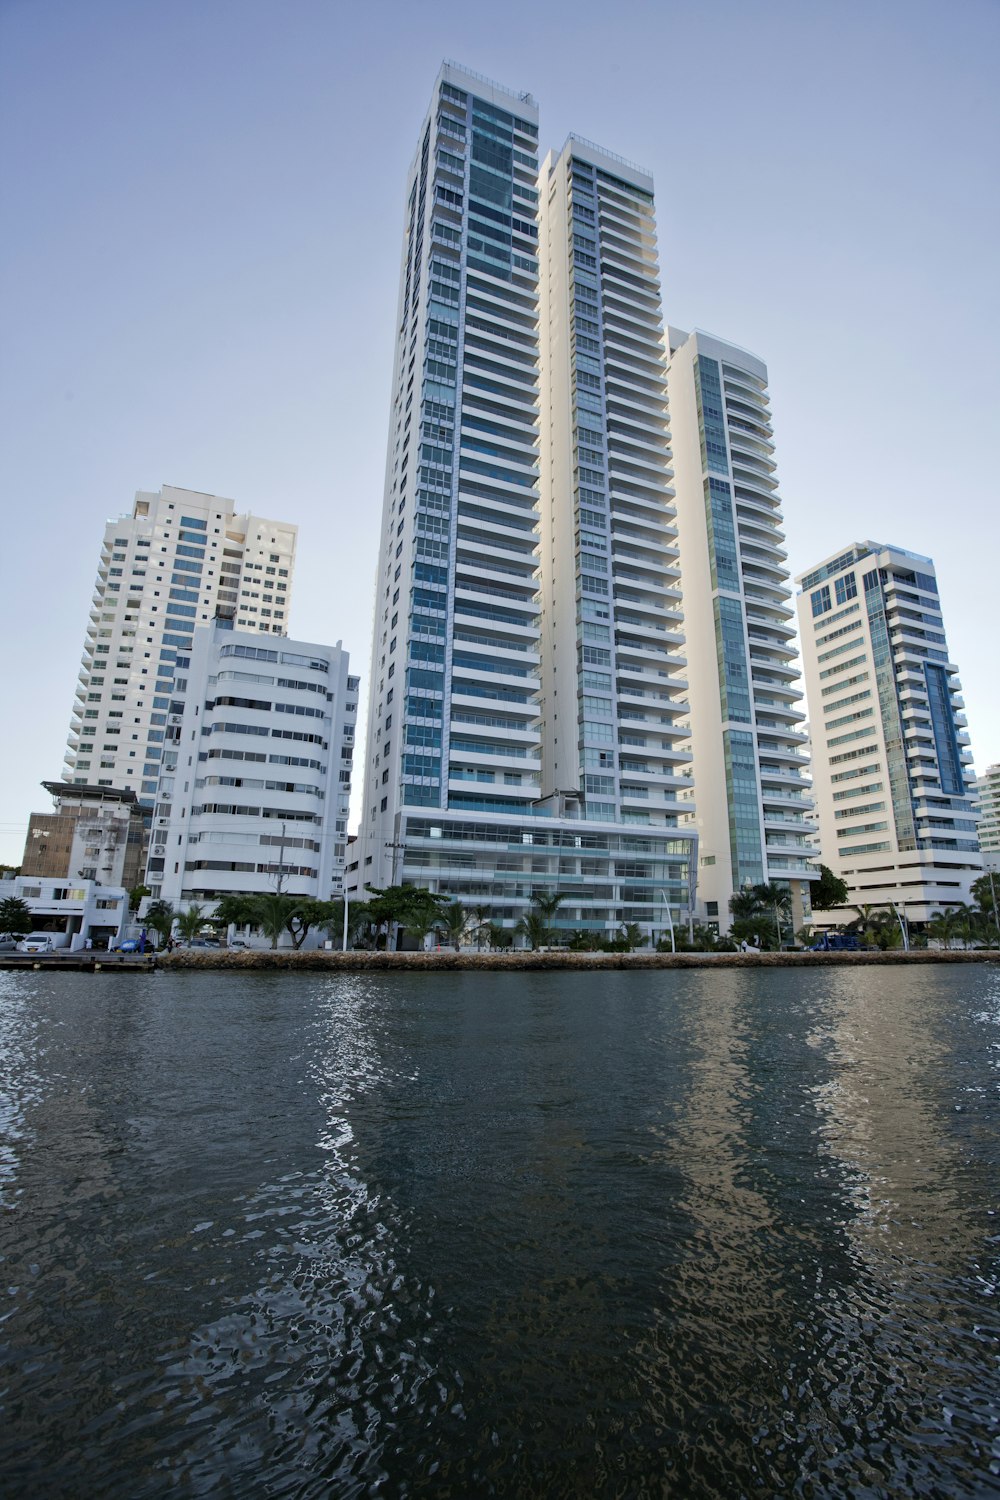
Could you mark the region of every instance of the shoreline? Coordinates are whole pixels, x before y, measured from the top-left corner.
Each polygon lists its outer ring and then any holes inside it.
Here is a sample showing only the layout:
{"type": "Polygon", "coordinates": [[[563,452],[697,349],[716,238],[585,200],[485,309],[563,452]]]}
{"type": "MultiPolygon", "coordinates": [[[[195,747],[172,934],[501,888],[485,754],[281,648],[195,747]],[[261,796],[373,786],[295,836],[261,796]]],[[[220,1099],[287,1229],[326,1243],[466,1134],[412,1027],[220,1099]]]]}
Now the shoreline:
{"type": "Polygon", "coordinates": [[[166,971],[331,971],[354,972],[401,970],[413,972],[555,970],[811,967],[843,967],[888,964],[969,963],[1000,963],[1000,950],[931,950],[874,952],[690,953],[600,953],[553,951],[498,953],[467,951],[403,952],[337,951],[319,949],[303,952],[285,950],[179,951],[157,957],[156,966],[166,971]]]}
{"type": "Polygon", "coordinates": [[[834,967],[982,963],[1000,963],[1000,950],[931,950],[871,952],[651,953],[606,953],[551,951],[488,952],[439,950],[431,952],[337,951],[318,949],[302,952],[283,950],[181,950],[165,953],[128,956],[86,953],[59,955],[0,954],[0,971],[115,972],[119,973],[192,972],[413,972],[619,970],[695,969],[715,968],[834,967]]]}

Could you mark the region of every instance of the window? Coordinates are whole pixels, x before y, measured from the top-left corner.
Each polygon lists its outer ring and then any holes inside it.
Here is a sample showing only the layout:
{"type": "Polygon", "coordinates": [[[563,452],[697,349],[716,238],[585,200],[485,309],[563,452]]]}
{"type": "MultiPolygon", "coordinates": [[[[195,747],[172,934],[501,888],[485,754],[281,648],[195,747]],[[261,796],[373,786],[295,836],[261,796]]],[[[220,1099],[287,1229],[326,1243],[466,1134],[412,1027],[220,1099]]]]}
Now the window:
{"type": "Polygon", "coordinates": [[[832,608],[830,589],[828,585],[824,585],[811,593],[812,616],[815,618],[828,611],[832,608]]]}
{"type": "Polygon", "coordinates": [[[837,579],[835,583],[835,595],[837,604],[842,605],[857,597],[857,586],[855,573],[853,571],[837,579]]]}

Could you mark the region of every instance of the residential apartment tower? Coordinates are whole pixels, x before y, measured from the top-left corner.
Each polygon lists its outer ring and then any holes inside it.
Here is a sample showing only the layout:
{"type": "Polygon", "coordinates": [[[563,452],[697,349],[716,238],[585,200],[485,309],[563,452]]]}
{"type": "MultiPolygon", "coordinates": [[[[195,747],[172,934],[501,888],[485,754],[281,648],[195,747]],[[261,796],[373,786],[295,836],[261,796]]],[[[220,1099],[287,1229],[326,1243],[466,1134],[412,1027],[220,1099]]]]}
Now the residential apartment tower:
{"type": "Polygon", "coordinates": [[[746,886],[774,882],[790,889],[792,931],[810,918],[809,881],[818,878],[818,857],[793,610],[776,469],[766,366],[747,351],[701,332],[685,334],[671,328],[669,389],[690,685],[695,812],[690,815],[699,833],[698,911],[703,919],[728,931],[730,898],[746,886]]]}
{"type": "Polygon", "coordinates": [[[296,527],[236,511],[232,501],[165,485],[159,493],[137,493],[132,513],[106,525],[73,713],[63,776],[66,781],[132,790],[143,805],[152,807],[161,770],[170,769],[175,758],[174,743],[184,705],[187,665],[194,629],[220,616],[245,629],[274,636],[287,633],[296,540],[296,527]]]}
{"type": "Polygon", "coordinates": [[[798,604],[812,740],[812,761],[823,861],[847,883],[854,905],[895,905],[908,917],[922,922],[946,907],[969,901],[971,883],[983,872],[975,820],[975,797],[958,671],[948,652],[933,561],[905,549],[869,541],[854,544],[800,577],[798,604]]]}

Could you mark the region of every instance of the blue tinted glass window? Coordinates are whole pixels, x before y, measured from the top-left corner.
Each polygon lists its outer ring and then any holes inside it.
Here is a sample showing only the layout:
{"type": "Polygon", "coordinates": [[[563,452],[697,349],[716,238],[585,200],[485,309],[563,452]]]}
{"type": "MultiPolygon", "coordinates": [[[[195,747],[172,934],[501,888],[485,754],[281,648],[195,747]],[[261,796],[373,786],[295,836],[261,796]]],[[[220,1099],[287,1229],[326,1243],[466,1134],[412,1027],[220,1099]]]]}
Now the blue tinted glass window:
{"type": "Polygon", "coordinates": [[[699,357],[695,363],[695,383],[703,466],[724,473],[728,473],[728,454],[726,442],[725,423],[719,366],[716,361],[699,357]]]}
{"type": "Polygon", "coordinates": [[[835,594],[837,603],[841,605],[857,597],[857,585],[855,573],[853,571],[837,579],[835,583],[835,594]]]}
{"type": "Polygon", "coordinates": [[[746,645],[742,605],[740,601],[719,595],[714,602],[719,678],[723,718],[750,723],[752,718],[746,645]]]}

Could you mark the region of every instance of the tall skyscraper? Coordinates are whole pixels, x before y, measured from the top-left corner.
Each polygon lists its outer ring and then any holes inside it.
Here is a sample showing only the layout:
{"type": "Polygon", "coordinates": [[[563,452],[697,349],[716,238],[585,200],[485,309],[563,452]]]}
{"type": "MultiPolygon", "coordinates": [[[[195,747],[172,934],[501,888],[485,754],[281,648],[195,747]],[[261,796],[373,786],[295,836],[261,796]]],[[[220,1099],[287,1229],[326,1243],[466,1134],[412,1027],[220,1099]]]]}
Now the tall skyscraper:
{"type": "Polygon", "coordinates": [[[146,807],[153,804],[161,771],[171,769],[176,760],[175,742],[184,705],[186,667],[195,627],[222,616],[243,629],[280,636],[287,632],[297,528],[248,514],[237,514],[232,501],[165,485],[159,493],[137,492],[132,514],[107,523],[71,723],[63,780],[132,790],[146,807]]]}
{"type": "Polygon", "coordinates": [[[975,821],[975,798],[958,669],[949,658],[933,561],[914,552],[869,541],[856,543],[799,578],[798,606],[812,737],[812,758],[823,861],[847,883],[853,904],[896,905],[910,918],[922,922],[947,906],[969,901],[971,883],[983,872],[975,821]]]}
{"type": "Polygon", "coordinates": [[[364,807],[356,854],[361,888],[415,880],[490,909],[508,923],[525,911],[533,890],[559,887],[566,895],[562,925],[607,927],[633,919],[663,925],[663,903],[686,906],[691,840],[674,829],[676,768],[685,757],[668,747],[682,684],[678,661],[642,649],[645,625],[668,647],[676,603],[656,590],[674,587],[662,367],[652,349],[659,318],[648,181],[600,151],[579,146],[580,180],[588,178],[591,222],[579,251],[569,232],[575,146],[559,159],[561,222],[546,229],[552,276],[539,337],[537,110],[533,101],[447,63],[439,75],[409,176],[374,635],[364,807]],[[634,765],[618,766],[619,713],[651,711],[647,744],[635,744],[634,765]],[[586,300],[594,354],[566,354],[586,300]],[[593,478],[570,480],[570,445],[577,445],[593,478]],[[646,415],[624,411],[629,371],[646,415]],[[549,308],[567,347],[549,341],[549,308]],[[648,837],[621,825],[652,823],[648,837]],[[595,541],[574,540],[578,525],[595,541]],[[623,330],[634,326],[634,351],[623,330]]]}
{"type": "Polygon", "coordinates": [[[687,713],[685,668],[652,178],[640,169],[572,135],[560,154],[547,157],[540,179],[542,408],[540,561],[542,585],[543,793],[578,787],[590,817],[658,827],[677,827],[690,752],[682,723],[687,713]]]}
{"type": "Polygon", "coordinates": [[[685,628],[688,642],[692,742],[699,851],[698,893],[700,914],[725,932],[730,926],[729,899],[748,884],[775,882],[789,887],[793,931],[810,917],[809,882],[819,874],[798,656],[775,461],[765,364],[745,351],[701,332],[686,334],[672,328],[669,386],[679,538],[683,570],[685,628]]]}

